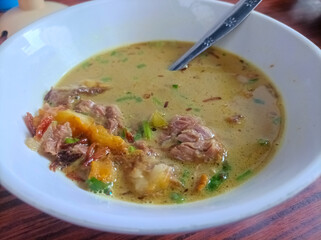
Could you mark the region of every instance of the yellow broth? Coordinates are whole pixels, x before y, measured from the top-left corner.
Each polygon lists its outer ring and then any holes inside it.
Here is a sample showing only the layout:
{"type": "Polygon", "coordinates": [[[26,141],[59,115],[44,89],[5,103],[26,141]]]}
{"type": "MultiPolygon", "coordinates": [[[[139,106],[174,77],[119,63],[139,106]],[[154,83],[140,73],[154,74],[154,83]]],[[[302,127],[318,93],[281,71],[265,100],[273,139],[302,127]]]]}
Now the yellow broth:
{"type": "MultiPolygon", "coordinates": [[[[64,87],[77,86],[87,80],[99,81],[108,85],[111,89],[104,93],[90,98],[94,102],[106,105],[117,104],[124,116],[125,126],[131,129],[135,129],[141,121],[150,119],[151,114],[157,110],[162,113],[167,120],[176,115],[194,115],[200,117],[206,126],[213,130],[217,139],[222,142],[228,152],[226,159],[231,167],[228,179],[214,191],[209,191],[205,188],[199,192],[195,191],[195,185],[200,175],[205,174],[210,178],[218,172],[221,167],[219,163],[192,163],[168,158],[164,152],[160,154],[161,161],[175,167],[175,175],[181,185],[177,186],[173,185],[164,191],[142,196],[138,196],[132,193],[126,184],[120,164],[116,164],[117,172],[117,180],[113,186],[113,197],[128,201],[143,203],[166,204],[176,202],[174,194],[178,193],[183,203],[210,197],[224,192],[235,187],[259,172],[273,157],[280,143],[284,122],[284,111],[280,95],[269,78],[253,64],[242,58],[222,49],[211,48],[193,61],[185,71],[167,71],[168,66],[191,47],[192,43],[169,41],[157,41],[126,46],[94,56],[80,64],[63,77],[56,87],[64,87]],[[232,123],[227,120],[233,116],[241,116],[240,122],[232,123]]],[[[156,149],[161,150],[157,143],[157,131],[149,143],[156,149]]]]}

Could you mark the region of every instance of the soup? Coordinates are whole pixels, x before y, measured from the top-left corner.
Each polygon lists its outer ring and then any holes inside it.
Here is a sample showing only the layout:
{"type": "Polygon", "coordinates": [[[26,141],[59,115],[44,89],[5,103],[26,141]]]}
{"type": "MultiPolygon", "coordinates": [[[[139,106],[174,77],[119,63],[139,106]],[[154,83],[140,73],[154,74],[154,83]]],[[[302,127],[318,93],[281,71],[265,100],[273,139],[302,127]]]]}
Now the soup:
{"type": "Polygon", "coordinates": [[[192,43],[171,41],[158,41],[129,45],[91,57],[70,71],[45,96],[43,106],[34,117],[29,112],[25,117],[26,124],[32,135],[26,142],[29,147],[48,157],[51,161],[50,170],[59,169],[84,189],[103,195],[123,200],[142,203],[165,204],[189,202],[199,200],[217,195],[235,187],[256,174],[271,160],[280,143],[284,122],[284,113],[281,97],[268,77],[256,67],[248,61],[222,49],[211,48],[196,59],[184,70],[174,72],[167,70],[168,66],[191,47],[192,43]]]}

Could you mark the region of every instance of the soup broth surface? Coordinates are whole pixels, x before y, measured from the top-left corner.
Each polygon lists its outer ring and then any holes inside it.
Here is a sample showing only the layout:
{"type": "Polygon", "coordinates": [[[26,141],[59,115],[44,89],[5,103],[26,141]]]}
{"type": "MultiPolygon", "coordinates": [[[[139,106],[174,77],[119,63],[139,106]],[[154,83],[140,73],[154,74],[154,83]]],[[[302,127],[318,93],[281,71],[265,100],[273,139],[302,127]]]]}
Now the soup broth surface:
{"type": "MultiPolygon", "coordinates": [[[[280,143],[284,123],[284,112],[280,95],[269,78],[253,64],[242,58],[222,49],[212,47],[189,64],[188,68],[180,71],[168,71],[168,66],[191,47],[193,43],[170,41],[158,41],[135,44],[122,47],[96,55],[78,65],[64,76],[54,88],[68,88],[82,85],[83,83],[96,82],[108,87],[108,91],[92,96],[83,95],[82,99],[86,100],[90,99],[97,104],[106,105],[117,105],[123,116],[123,126],[126,131],[136,134],[144,121],[150,122],[153,114],[158,113],[167,124],[176,116],[193,116],[214,133],[215,137],[222,145],[226,151],[220,159],[215,161],[190,161],[175,159],[169,155],[159,140],[168,126],[159,128],[151,126],[151,138],[141,138],[156,153],[153,158],[171,168],[171,183],[160,189],[137,192],[133,191],[132,183],[129,183],[121,162],[113,161],[115,174],[110,191],[111,196],[122,200],[142,203],[165,204],[188,202],[199,200],[220,194],[239,185],[259,172],[272,158],[280,143]]],[[[77,168],[76,162],[62,169],[67,175],[71,168],[77,168]]],[[[78,181],[81,187],[88,189],[86,182],[78,181]]],[[[123,129],[117,133],[127,141],[123,129]]],[[[137,148],[132,146],[133,151],[137,148]]]]}

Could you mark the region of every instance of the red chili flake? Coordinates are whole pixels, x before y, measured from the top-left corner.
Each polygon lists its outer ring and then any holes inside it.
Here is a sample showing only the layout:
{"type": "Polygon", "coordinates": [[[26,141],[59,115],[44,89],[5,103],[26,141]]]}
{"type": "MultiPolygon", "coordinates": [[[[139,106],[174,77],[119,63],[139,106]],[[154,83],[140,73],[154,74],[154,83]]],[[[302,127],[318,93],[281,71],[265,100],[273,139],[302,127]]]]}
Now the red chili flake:
{"type": "Polygon", "coordinates": [[[125,132],[125,136],[127,140],[129,143],[133,143],[135,141],[134,137],[132,133],[126,130],[125,132]]]}
{"type": "Polygon", "coordinates": [[[87,151],[85,159],[83,163],[84,166],[89,166],[91,163],[92,162],[104,157],[108,155],[110,151],[108,147],[97,147],[97,143],[92,143],[89,147],[87,151]]]}
{"type": "Polygon", "coordinates": [[[192,108],[188,107],[190,108],[187,108],[184,110],[188,111],[192,110],[192,108]]]}
{"type": "Polygon", "coordinates": [[[203,102],[207,102],[212,101],[219,100],[223,99],[220,97],[209,97],[211,98],[204,99],[203,102]]]}
{"type": "Polygon", "coordinates": [[[31,135],[34,136],[36,133],[36,129],[33,123],[33,119],[34,119],[32,115],[32,113],[31,115],[28,111],[25,117],[24,115],[24,121],[31,135]]]}
{"type": "Polygon", "coordinates": [[[164,104],[164,108],[168,108],[167,107],[169,103],[167,100],[164,104]]]}
{"type": "Polygon", "coordinates": [[[53,116],[49,115],[49,116],[43,118],[37,128],[36,131],[35,137],[38,139],[42,139],[41,138],[53,120],[53,116]]]}

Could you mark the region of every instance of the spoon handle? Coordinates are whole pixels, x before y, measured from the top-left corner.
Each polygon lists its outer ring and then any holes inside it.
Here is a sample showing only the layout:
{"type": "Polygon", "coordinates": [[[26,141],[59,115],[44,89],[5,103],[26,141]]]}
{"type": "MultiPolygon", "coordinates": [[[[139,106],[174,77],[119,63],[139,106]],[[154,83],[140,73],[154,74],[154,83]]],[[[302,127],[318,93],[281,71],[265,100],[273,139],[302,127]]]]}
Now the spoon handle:
{"type": "Polygon", "coordinates": [[[238,26],[250,13],[262,0],[240,0],[232,9],[230,13],[226,16],[217,24],[202,37],[199,41],[174,63],[168,69],[172,71],[179,70],[185,68],[190,61],[203,52],[211,46],[217,41],[222,38],[238,26]]]}

